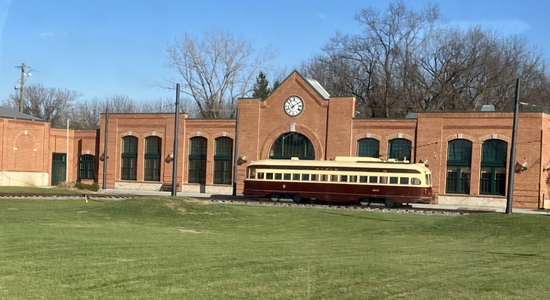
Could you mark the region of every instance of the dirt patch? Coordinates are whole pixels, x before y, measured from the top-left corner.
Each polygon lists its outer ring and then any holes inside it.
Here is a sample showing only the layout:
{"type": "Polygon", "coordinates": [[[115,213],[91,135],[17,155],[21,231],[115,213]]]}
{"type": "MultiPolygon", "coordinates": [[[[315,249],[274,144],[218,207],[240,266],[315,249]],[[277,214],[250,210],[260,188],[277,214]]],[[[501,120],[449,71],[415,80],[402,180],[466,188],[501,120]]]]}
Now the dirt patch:
{"type": "Polygon", "coordinates": [[[175,201],[168,201],[164,203],[164,206],[170,209],[178,211],[181,214],[185,214],[186,212],[185,208],[181,207],[181,204],[175,201]]]}
{"type": "Polygon", "coordinates": [[[209,201],[196,199],[192,198],[189,198],[184,200],[186,203],[195,204],[206,205],[210,205],[213,204],[209,201]]]}
{"type": "Polygon", "coordinates": [[[180,233],[185,234],[202,234],[205,232],[201,232],[193,229],[178,228],[180,229],[178,229],[180,233]]]}

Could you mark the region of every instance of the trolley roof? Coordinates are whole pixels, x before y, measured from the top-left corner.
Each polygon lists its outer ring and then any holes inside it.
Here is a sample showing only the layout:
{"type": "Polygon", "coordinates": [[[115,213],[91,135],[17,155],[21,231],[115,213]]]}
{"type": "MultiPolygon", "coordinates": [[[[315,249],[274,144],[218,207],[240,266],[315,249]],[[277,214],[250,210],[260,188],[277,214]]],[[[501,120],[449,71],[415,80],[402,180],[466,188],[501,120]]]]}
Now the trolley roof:
{"type": "Polygon", "coordinates": [[[304,167],[335,168],[340,167],[345,168],[359,168],[363,167],[368,168],[404,169],[416,170],[421,173],[430,172],[428,168],[422,163],[413,163],[401,161],[384,161],[377,158],[363,157],[346,157],[338,156],[333,160],[300,160],[296,158],[288,159],[272,159],[253,161],[249,163],[248,167],[261,166],[277,166],[281,167],[285,166],[294,167],[304,167]]]}

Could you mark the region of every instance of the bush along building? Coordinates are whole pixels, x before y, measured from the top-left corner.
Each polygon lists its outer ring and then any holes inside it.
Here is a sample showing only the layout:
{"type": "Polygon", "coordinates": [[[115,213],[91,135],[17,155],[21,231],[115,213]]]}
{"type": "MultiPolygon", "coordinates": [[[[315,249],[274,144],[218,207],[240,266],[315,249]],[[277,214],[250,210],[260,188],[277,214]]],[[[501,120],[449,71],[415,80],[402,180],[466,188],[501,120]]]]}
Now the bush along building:
{"type": "Polygon", "coordinates": [[[184,114],[178,115],[177,130],[174,114],[101,114],[99,130],[73,130],[51,129],[48,123],[28,116],[15,115],[12,110],[0,109],[0,185],[54,185],[61,181],[94,182],[109,189],[152,190],[169,189],[175,179],[178,192],[221,194],[241,194],[245,169],[248,162],[261,159],[281,159],[295,157],[302,159],[328,160],[338,156],[367,156],[426,163],[432,171],[435,202],[443,204],[476,205],[506,207],[508,172],[514,172],[513,206],[517,208],[545,208],[550,206],[550,115],[540,112],[519,112],[516,147],[515,167],[510,171],[509,165],[512,142],[513,112],[480,111],[459,113],[449,112],[412,113],[402,119],[355,119],[355,99],[351,97],[331,97],[317,81],[305,78],[297,72],[292,72],[266,100],[247,98],[238,100],[238,119],[193,119],[184,114]],[[176,177],[172,179],[174,163],[178,163],[176,177]],[[174,154],[175,132],[177,132],[177,150],[174,154]]]}

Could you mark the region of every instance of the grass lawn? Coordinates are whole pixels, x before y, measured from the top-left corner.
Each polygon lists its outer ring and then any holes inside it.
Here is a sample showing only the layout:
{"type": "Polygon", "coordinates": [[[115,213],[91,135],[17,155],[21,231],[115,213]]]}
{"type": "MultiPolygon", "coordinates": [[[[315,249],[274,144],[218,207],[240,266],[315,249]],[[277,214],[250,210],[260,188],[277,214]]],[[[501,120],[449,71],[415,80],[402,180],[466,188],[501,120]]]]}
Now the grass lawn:
{"type": "Polygon", "coordinates": [[[63,188],[53,187],[49,188],[31,187],[6,186],[5,186],[1,186],[0,189],[0,193],[25,193],[48,194],[65,194],[69,195],[76,194],[90,193],[90,191],[88,190],[67,189],[63,188]]]}
{"type": "Polygon", "coordinates": [[[0,200],[0,299],[547,299],[550,295],[548,285],[550,281],[550,218],[546,216],[514,214],[482,214],[448,217],[390,214],[301,208],[225,205],[181,198],[153,197],[118,201],[44,200],[0,200]]]}

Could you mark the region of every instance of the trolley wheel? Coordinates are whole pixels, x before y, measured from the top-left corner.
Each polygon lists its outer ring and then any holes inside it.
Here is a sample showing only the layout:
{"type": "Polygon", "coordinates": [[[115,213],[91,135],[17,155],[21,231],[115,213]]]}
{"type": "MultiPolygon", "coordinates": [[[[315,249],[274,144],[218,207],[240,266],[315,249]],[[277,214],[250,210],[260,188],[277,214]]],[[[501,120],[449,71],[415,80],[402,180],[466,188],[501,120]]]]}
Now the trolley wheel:
{"type": "Polygon", "coordinates": [[[397,207],[397,203],[394,201],[390,199],[386,199],[384,202],[385,206],[389,208],[393,208],[397,207]]]}
{"type": "Polygon", "coordinates": [[[359,204],[363,206],[367,206],[370,205],[371,202],[370,199],[366,198],[362,198],[360,199],[359,200],[359,204]]]}
{"type": "Polygon", "coordinates": [[[278,201],[280,198],[281,197],[277,194],[271,194],[270,197],[272,201],[278,201]]]}
{"type": "Polygon", "coordinates": [[[303,198],[299,195],[292,195],[292,200],[296,203],[301,203],[303,202],[303,198]]]}

